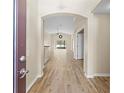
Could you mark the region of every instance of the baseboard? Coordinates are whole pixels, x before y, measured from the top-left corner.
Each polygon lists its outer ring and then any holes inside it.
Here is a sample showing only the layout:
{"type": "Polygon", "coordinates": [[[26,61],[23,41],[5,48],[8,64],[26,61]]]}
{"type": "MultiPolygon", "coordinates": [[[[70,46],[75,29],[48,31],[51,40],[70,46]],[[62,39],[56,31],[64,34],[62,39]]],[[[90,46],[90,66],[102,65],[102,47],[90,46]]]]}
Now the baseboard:
{"type": "Polygon", "coordinates": [[[40,78],[43,77],[44,74],[42,70],[42,72],[40,76],[39,74],[40,78]]]}
{"type": "Polygon", "coordinates": [[[75,61],[76,60],[78,59],[74,57],[75,61]]]}
{"type": "Polygon", "coordinates": [[[76,60],[77,60],[77,57],[75,56],[72,57],[76,60]]]}
{"type": "Polygon", "coordinates": [[[28,92],[33,85],[37,80],[39,77],[38,75],[36,78],[35,76],[35,78],[26,90],[26,93],[28,93],[28,92]]]}
{"type": "Polygon", "coordinates": [[[43,72],[42,71],[41,75],[37,75],[35,78],[26,90],[26,93],[28,93],[28,92],[37,80],[37,79],[42,77],[43,76],[43,72]]]}
{"type": "Polygon", "coordinates": [[[110,73],[95,73],[94,76],[106,77],[110,77],[110,73]]]}
{"type": "Polygon", "coordinates": [[[88,78],[94,78],[94,75],[87,75],[85,72],[85,77],[88,78]]]}
{"type": "Polygon", "coordinates": [[[93,75],[87,75],[85,72],[85,77],[90,78],[99,77],[97,76],[102,77],[110,77],[110,73],[96,73],[93,75]]]}

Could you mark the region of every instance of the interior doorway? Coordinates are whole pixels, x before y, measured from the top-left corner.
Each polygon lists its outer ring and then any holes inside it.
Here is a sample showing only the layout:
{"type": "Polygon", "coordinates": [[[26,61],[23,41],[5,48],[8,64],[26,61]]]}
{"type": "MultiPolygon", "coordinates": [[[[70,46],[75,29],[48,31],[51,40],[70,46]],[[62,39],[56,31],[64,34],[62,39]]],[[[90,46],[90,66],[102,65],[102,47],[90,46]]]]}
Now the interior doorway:
{"type": "Polygon", "coordinates": [[[77,33],[77,59],[82,59],[83,61],[84,57],[84,29],[81,30],[81,31],[77,33]]]}
{"type": "Polygon", "coordinates": [[[57,40],[56,43],[56,48],[59,49],[66,49],[66,47],[65,40],[57,40]]]}

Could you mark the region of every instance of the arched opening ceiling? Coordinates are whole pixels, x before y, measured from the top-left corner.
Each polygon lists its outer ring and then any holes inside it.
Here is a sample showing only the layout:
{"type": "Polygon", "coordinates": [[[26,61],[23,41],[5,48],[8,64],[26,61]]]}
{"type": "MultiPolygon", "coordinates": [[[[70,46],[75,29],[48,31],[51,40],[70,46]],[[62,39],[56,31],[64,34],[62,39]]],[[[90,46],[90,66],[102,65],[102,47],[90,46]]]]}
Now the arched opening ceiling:
{"type": "Polygon", "coordinates": [[[51,16],[47,17],[44,21],[45,22],[44,25],[46,29],[45,30],[51,33],[66,33],[70,34],[70,33],[74,32],[74,20],[73,22],[74,17],[72,16],[51,16]]]}
{"type": "Polygon", "coordinates": [[[92,11],[94,8],[101,0],[39,0],[39,11],[41,15],[43,15],[52,13],[61,12],[67,12],[65,11],[72,13],[70,12],[74,13],[79,12],[77,13],[82,13],[86,12],[84,13],[92,11]]]}
{"type": "Polygon", "coordinates": [[[67,13],[69,14],[63,13],[59,14],[58,12],[57,14],[53,14],[49,15],[43,17],[44,21],[45,32],[46,31],[50,33],[60,33],[73,34],[75,30],[75,27],[77,23],[77,21],[80,22],[81,20],[85,22],[86,19],[88,19],[82,16],[71,14],[67,13]]]}

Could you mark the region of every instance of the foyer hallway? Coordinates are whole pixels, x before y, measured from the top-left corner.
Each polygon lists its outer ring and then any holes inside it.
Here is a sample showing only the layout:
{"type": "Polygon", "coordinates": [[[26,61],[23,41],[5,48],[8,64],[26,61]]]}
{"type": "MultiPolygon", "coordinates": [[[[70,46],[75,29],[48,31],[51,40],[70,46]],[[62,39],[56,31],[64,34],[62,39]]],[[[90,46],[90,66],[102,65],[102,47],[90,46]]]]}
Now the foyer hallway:
{"type": "Polygon", "coordinates": [[[33,86],[28,93],[109,93],[109,78],[107,77],[97,77],[93,79],[88,79],[84,76],[83,67],[83,60],[74,60],[72,57],[72,53],[71,51],[67,51],[64,49],[57,49],[59,50],[55,50],[54,55],[51,59],[46,65],[44,71],[44,75],[41,79],[40,77],[33,86]]]}

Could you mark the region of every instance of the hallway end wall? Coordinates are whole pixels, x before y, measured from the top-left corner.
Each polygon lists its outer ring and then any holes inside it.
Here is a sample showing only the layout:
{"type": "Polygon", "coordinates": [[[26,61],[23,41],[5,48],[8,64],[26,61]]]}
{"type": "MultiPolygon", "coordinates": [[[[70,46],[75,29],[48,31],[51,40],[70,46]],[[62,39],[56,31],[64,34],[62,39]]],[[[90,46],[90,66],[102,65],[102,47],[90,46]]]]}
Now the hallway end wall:
{"type": "Polygon", "coordinates": [[[57,33],[53,34],[52,35],[51,39],[52,37],[52,46],[53,50],[57,48],[55,47],[56,45],[56,41],[58,40],[65,40],[66,45],[66,49],[69,50],[73,49],[72,48],[71,44],[72,46],[71,41],[71,34],[69,34],[61,33],[62,36],[63,34],[63,38],[61,39],[58,37],[59,36],[55,34],[57,33]]]}

